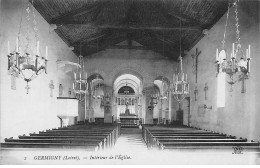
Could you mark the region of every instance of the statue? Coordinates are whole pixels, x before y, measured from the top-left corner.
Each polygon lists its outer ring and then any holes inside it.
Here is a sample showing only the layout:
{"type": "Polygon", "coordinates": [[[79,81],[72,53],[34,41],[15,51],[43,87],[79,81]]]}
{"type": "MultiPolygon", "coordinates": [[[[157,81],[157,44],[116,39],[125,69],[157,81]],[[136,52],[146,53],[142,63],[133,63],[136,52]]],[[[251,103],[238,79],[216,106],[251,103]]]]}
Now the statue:
{"type": "Polygon", "coordinates": [[[125,113],[126,115],[130,115],[130,112],[128,108],[128,101],[126,104],[126,108],[125,113]]]}

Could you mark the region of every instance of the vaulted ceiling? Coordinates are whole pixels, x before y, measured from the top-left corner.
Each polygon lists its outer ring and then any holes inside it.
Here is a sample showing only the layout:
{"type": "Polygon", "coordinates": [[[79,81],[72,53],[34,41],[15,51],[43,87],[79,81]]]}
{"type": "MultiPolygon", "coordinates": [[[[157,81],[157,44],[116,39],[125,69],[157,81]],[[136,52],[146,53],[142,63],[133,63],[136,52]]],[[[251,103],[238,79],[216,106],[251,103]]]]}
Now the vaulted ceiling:
{"type": "Polygon", "coordinates": [[[70,46],[74,46],[74,51],[76,55],[80,55],[80,49],[83,56],[87,56],[107,48],[118,48],[119,46],[114,45],[123,41],[127,41],[127,45],[123,48],[137,48],[153,50],[171,59],[175,59],[179,56],[180,46],[180,38],[182,51],[191,49],[204,35],[203,30],[211,28],[224,14],[227,10],[228,0],[34,0],[33,5],[49,24],[53,24],[57,25],[56,33],[70,46]],[[133,41],[139,42],[142,46],[132,46],[133,41]]]}

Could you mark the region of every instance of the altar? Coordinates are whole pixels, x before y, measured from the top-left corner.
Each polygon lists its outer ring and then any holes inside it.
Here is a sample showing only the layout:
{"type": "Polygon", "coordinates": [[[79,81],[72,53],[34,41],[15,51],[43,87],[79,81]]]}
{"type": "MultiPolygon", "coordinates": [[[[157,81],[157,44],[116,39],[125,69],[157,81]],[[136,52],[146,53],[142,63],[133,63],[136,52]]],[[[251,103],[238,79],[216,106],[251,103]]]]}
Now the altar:
{"type": "Polygon", "coordinates": [[[126,104],[126,108],[125,113],[120,113],[119,117],[120,119],[121,126],[138,126],[139,124],[139,119],[137,115],[132,113],[130,113],[130,111],[128,107],[128,104],[126,104]]]}

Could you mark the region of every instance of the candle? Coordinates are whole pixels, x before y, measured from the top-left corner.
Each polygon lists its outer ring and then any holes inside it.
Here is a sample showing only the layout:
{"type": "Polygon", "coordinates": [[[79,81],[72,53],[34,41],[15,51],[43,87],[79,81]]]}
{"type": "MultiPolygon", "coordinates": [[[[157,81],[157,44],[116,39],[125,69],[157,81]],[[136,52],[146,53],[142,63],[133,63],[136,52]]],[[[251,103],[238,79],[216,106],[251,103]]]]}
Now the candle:
{"type": "Polygon", "coordinates": [[[250,46],[249,44],[248,53],[248,58],[252,57],[251,56],[251,53],[250,46]]]}
{"type": "Polygon", "coordinates": [[[37,48],[36,53],[39,57],[39,41],[37,41],[37,48]]]}
{"type": "Polygon", "coordinates": [[[81,72],[80,74],[80,81],[81,79],[81,72]]]}
{"type": "Polygon", "coordinates": [[[10,53],[10,45],[8,40],[8,56],[10,53]]]}
{"type": "Polygon", "coordinates": [[[232,43],[232,54],[234,57],[234,43],[232,43]]]}
{"type": "Polygon", "coordinates": [[[75,87],[73,82],[73,84],[73,90],[75,87]]]}
{"type": "Polygon", "coordinates": [[[180,62],[181,66],[180,70],[182,73],[182,59],[181,57],[180,62]]]}
{"type": "Polygon", "coordinates": [[[248,49],[246,49],[246,58],[249,58],[248,51],[248,49]]]}
{"type": "Polygon", "coordinates": [[[250,60],[248,60],[247,65],[247,70],[249,74],[250,72],[250,60]]]}
{"type": "Polygon", "coordinates": [[[74,78],[76,81],[76,73],[74,71],[74,78]]]}
{"type": "Polygon", "coordinates": [[[45,59],[47,60],[48,54],[48,46],[46,46],[46,55],[45,59]]]}
{"type": "Polygon", "coordinates": [[[16,52],[18,52],[18,46],[19,46],[18,42],[18,38],[17,36],[16,43],[16,52]]]}
{"type": "Polygon", "coordinates": [[[182,75],[182,81],[184,81],[184,72],[182,75]]]}
{"type": "Polygon", "coordinates": [[[218,47],[216,50],[216,61],[218,61],[218,47]]]}

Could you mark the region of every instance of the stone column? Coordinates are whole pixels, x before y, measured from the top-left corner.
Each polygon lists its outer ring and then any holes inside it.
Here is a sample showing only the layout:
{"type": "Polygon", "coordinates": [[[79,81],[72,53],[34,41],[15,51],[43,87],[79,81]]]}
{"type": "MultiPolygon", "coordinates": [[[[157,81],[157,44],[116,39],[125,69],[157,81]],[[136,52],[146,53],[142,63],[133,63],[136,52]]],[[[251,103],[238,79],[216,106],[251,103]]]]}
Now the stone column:
{"type": "Polygon", "coordinates": [[[168,99],[169,101],[168,105],[169,111],[169,115],[168,118],[170,124],[172,119],[172,117],[171,119],[172,113],[172,93],[173,92],[169,91],[169,95],[168,99]]]}
{"type": "Polygon", "coordinates": [[[86,93],[85,96],[85,121],[89,121],[89,118],[88,120],[89,116],[89,93],[86,93]]]}
{"type": "Polygon", "coordinates": [[[142,97],[142,113],[143,123],[146,124],[146,98],[145,93],[142,97]]]}

